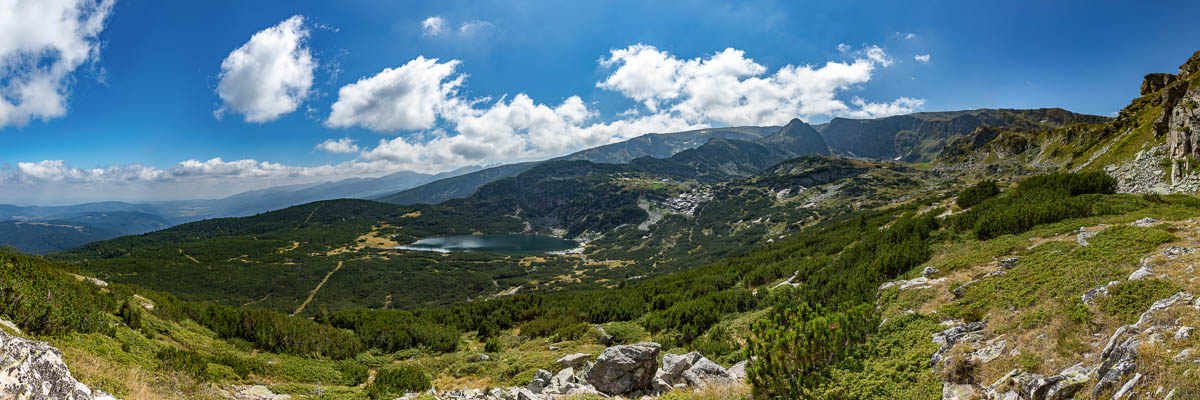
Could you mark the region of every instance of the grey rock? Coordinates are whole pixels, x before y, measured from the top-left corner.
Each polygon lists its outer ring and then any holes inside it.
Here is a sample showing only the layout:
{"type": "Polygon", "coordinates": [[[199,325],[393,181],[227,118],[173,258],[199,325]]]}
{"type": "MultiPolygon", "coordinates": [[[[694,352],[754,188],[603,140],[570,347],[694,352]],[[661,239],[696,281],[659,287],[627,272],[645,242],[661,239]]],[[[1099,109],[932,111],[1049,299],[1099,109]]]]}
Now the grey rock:
{"type": "Polygon", "coordinates": [[[116,399],[111,395],[98,390],[93,390],[76,380],[71,374],[62,358],[61,352],[45,342],[30,340],[12,335],[0,329],[0,365],[4,366],[0,374],[0,398],[11,398],[35,400],[85,400],[116,399]]]}
{"type": "Polygon", "coordinates": [[[660,344],[649,342],[630,345],[609,347],[598,357],[595,364],[587,374],[587,381],[600,392],[611,395],[623,394],[644,389],[649,389],[657,369],[658,357],[661,348],[660,344]]]}
{"type": "Polygon", "coordinates": [[[695,361],[691,367],[682,374],[682,378],[690,385],[696,387],[712,384],[730,384],[732,380],[727,370],[719,365],[706,358],[702,357],[699,360],[695,361]]]}
{"type": "Polygon", "coordinates": [[[976,390],[973,385],[967,384],[959,384],[948,382],[943,382],[942,400],[971,400],[977,398],[976,390]]]}
{"type": "Polygon", "coordinates": [[[1174,340],[1185,340],[1190,338],[1195,328],[1193,327],[1184,326],[1179,328],[1176,332],[1174,336],[1174,340]]]}
{"type": "Polygon", "coordinates": [[[1173,357],[1174,361],[1179,362],[1186,362],[1190,360],[1194,351],[1191,347],[1186,349],[1182,350],[1173,357]]]}
{"type": "Polygon", "coordinates": [[[534,378],[526,388],[533,393],[542,393],[553,377],[553,375],[548,371],[541,369],[539,369],[535,374],[534,378]]]}
{"type": "Polygon", "coordinates": [[[655,393],[659,394],[663,394],[671,391],[675,388],[669,383],[660,378],[653,379],[651,386],[651,390],[655,393]]]}
{"type": "Polygon", "coordinates": [[[729,374],[731,378],[740,383],[744,383],[748,378],[746,369],[748,361],[742,361],[735,364],[728,369],[729,374]]]}
{"type": "Polygon", "coordinates": [[[966,341],[971,342],[979,342],[983,337],[980,332],[984,329],[985,325],[984,321],[972,322],[974,323],[959,324],[946,329],[941,332],[934,334],[932,341],[940,345],[939,350],[931,357],[930,368],[936,372],[938,366],[941,362],[946,352],[957,343],[966,341]]]}
{"type": "Polygon", "coordinates": [[[605,331],[603,327],[596,326],[597,334],[597,340],[599,344],[607,346],[611,345],[614,338],[611,334],[609,334],[605,331]]]}
{"type": "Polygon", "coordinates": [[[1080,246],[1086,246],[1089,244],[1088,239],[1092,238],[1098,234],[1098,232],[1090,232],[1083,229],[1085,228],[1081,228],[1077,235],[1077,241],[1080,246]]]}
{"type": "Polygon", "coordinates": [[[999,260],[998,263],[1002,268],[1007,269],[1011,269],[1015,267],[1020,258],[1018,257],[1010,257],[1004,258],[999,260]]]}
{"type": "Polygon", "coordinates": [[[930,278],[931,276],[940,272],[938,269],[933,267],[927,266],[922,270],[921,274],[923,277],[930,278]]]}
{"type": "Polygon", "coordinates": [[[593,356],[586,353],[574,353],[559,358],[556,362],[561,368],[579,368],[593,356]]]}
{"type": "Polygon", "coordinates": [[[1129,224],[1136,227],[1150,227],[1156,225],[1161,222],[1151,217],[1147,217],[1133,222],[1129,224]]]}
{"type": "Polygon", "coordinates": [[[1149,265],[1145,264],[1135,271],[1129,276],[1127,280],[1131,281],[1145,278],[1153,276],[1153,272],[1149,265]]]}
{"type": "Polygon", "coordinates": [[[1094,288],[1087,291],[1081,296],[1081,300],[1084,305],[1090,305],[1095,299],[1099,297],[1108,295],[1108,286],[1107,285],[1094,288]]]}
{"type": "Polygon", "coordinates": [[[662,355],[662,363],[661,367],[656,373],[656,378],[661,379],[670,384],[674,384],[682,375],[685,371],[691,367],[693,358],[692,354],[683,355],[667,354],[662,355]]]}
{"type": "Polygon", "coordinates": [[[1175,75],[1164,73],[1152,73],[1146,75],[1140,88],[1140,96],[1144,96],[1156,92],[1169,85],[1175,82],[1177,77],[1175,75]]]}
{"type": "Polygon", "coordinates": [[[1113,399],[1120,399],[1124,398],[1131,393],[1132,389],[1138,384],[1143,375],[1137,372],[1134,377],[1127,381],[1113,397],[1113,399]]]}

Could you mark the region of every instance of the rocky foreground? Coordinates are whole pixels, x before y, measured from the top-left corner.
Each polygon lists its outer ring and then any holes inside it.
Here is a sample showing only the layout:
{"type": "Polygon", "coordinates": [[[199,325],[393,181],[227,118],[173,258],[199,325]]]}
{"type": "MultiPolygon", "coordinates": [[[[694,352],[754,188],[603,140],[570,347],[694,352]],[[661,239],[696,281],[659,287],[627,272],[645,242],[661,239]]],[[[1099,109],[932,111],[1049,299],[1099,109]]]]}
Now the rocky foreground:
{"type": "MultiPolygon", "coordinates": [[[[676,390],[690,390],[717,385],[726,386],[742,384],[746,381],[745,361],[726,369],[696,352],[680,355],[660,353],[661,346],[657,343],[647,342],[638,344],[609,347],[593,361],[591,355],[585,353],[571,354],[557,360],[560,370],[556,373],[540,369],[527,387],[494,388],[489,391],[468,389],[440,392],[433,390],[426,392],[439,399],[472,400],[539,400],[591,394],[604,397],[639,398],[654,397],[676,390]]],[[[399,399],[408,400],[417,398],[423,393],[411,393],[399,399]]]]}
{"type": "MultiPolygon", "coordinates": [[[[93,390],[76,380],[71,374],[63,360],[61,352],[45,342],[31,340],[11,335],[5,329],[0,329],[0,377],[0,398],[9,399],[44,400],[115,400],[114,396],[99,390],[93,390]]],[[[12,329],[11,322],[4,325],[12,329]]]]}

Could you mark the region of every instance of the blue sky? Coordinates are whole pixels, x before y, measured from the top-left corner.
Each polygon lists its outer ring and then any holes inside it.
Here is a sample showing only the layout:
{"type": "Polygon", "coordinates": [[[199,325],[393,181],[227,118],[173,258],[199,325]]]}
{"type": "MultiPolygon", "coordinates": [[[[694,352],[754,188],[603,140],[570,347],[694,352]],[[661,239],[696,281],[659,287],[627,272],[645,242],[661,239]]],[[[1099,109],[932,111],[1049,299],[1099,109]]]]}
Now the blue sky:
{"type": "Polygon", "coordinates": [[[737,124],[777,124],[796,116],[817,124],[835,116],[871,117],[910,112],[984,108],[1062,107],[1073,111],[1109,115],[1135,96],[1143,73],[1174,71],[1200,44],[1200,33],[1193,26],[1200,4],[1185,1],[1148,6],[1130,2],[877,2],[543,1],[507,2],[289,1],[285,2],[100,0],[20,0],[0,6],[0,18],[22,19],[22,7],[44,7],[69,13],[62,20],[0,29],[0,99],[13,109],[34,110],[0,115],[0,202],[25,204],[104,200],[149,200],[218,197],[265,186],[379,175],[400,170],[434,171],[548,157],[653,131],[737,124]],[[25,82],[47,76],[62,105],[57,112],[15,94],[25,82]],[[283,91],[261,90],[262,82],[275,82],[283,91]],[[283,70],[254,70],[268,60],[283,70]],[[225,63],[245,48],[244,63],[225,63]],[[83,55],[68,60],[69,50],[83,47],[83,55]],[[740,99],[740,105],[724,103],[719,97],[740,99]],[[43,72],[59,65],[65,72],[43,72]]]}

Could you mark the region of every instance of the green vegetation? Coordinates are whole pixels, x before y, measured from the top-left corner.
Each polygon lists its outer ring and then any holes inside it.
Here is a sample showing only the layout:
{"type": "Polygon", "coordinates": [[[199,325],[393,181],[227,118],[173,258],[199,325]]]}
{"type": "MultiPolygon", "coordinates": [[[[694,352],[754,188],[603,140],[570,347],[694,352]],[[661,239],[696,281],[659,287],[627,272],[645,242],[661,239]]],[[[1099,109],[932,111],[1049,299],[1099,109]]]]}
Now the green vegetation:
{"type": "Polygon", "coordinates": [[[405,365],[393,368],[385,369],[378,372],[372,384],[366,387],[367,394],[373,399],[388,399],[400,396],[409,392],[420,392],[429,389],[431,385],[429,378],[420,368],[405,365]]]}
{"type": "Polygon", "coordinates": [[[967,209],[999,194],[1000,194],[1000,189],[996,182],[992,180],[986,180],[980,182],[965,189],[959,193],[956,203],[960,208],[967,209]]]}
{"type": "Polygon", "coordinates": [[[1124,281],[1111,286],[1107,295],[1097,299],[1097,308],[1102,312],[1117,318],[1120,323],[1129,324],[1136,322],[1141,313],[1148,309],[1155,301],[1166,298],[1180,291],[1180,287],[1172,282],[1156,279],[1143,279],[1132,281],[1124,281]]]}
{"type": "Polygon", "coordinates": [[[982,201],[967,211],[955,217],[952,224],[960,230],[970,230],[980,239],[988,239],[1002,235],[1022,233],[1037,225],[1060,221],[1065,219],[1107,214],[1128,211],[1099,205],[1095,196],[1084,196],[1091,194],[1111,194],[1115,191],[1116,180],[1102,173],[1094,172],[1077,174],[1061,173],[1035,176],[1021,182],[1017,188],[1003,195],[982,201]]]}

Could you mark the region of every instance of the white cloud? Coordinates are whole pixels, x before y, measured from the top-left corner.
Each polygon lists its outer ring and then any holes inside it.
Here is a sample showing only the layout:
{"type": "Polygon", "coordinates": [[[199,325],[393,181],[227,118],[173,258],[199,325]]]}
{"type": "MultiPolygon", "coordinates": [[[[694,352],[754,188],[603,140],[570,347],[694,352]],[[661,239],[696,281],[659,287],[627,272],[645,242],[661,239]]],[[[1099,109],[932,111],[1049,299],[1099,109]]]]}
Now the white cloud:
{"type": "Polygon", "coordinates": [[[843,43],[839,43],[836,48],[838,52],[843,53],[845,53],[851,50],[851,46],[847,44],[843,43]]]}
{"type": "Polygon", "coordinates": [[[422,26],[422,32],[424,36],[436,36],[442,33],[445,29],[446,23],[445,19],[439,16],[432,16],[423,20],[421,24],[422,26]]]}
{"type": "Polygon", "coordinates": [[[386,69],[371,77],[364,77],[339,89],[337,101],[331,107],[331,114],[324,124],[329,127],[338,128],[358,126],[381,132],[404,130],[428,129],[433,127],[439,114],[444,114],[455,108],[461,107],[461,99],[457,98],[457,89],[465,78],[464,74],[448,80],[460,63],[457,59],[440,64],[438,59],[429,59],[419,56],[400,67],[386,69]]]}
{"type": "Polygon", "coordinates": [[[315,149],[333,153],[338,153],[342,154],[349,153],[354,153],[359,151],[359,146],[353,143],[353,140],[349,138],[335,139],[328,139],[321,143],[315,146],[315,149]]]}
{"type": "Polygon", "coordinates": [[[0,1],[0,128],[8,126],[22,126],[34,119],[46,120],[65,115],[72,73],[82,65],[99,59],[101,46],[98,37],[113,9],[115,0],[52,0],[20,1],[0,1]]]}
{"type": "Polygon", "coordinates": [[[917,36],[913,33],[908,33],[904,35],[905,40],[909,40],[913,39],[917,36]]]}
{"type": "Polygon", "coordinates": [[[926,54],[922,55],[915,55],[914,58],[917,62],[925,63],[929,62],[930,58],[930,54],[926,54]]]}
{"type": "Polygon", "coordinates": [[[314,70],[317,65],[305,43],[310,33],[302,16],[297,15],[253,35],[250,40],[229,54],[221,64],[220,80],[216,91],[224,104],[213,114],[220,118],[227,109],[242,114],[247,122],[261,123],[272,121],[295,110],[308,96],[314,80],[314,70]]]}
{"type": "Polygon", "coordinates": [[[465,35],[470,35],[485,32],[493,26],[490,22],[478,20],[471,20],[460,25],[459,29],[459,33],[465,35]]]}
{"type": "Polygon", "coordinates": [[[327,164],[313,167],[292,166],[251,159],[225,161],[219,157],[203,161],[191,159],[183,161],[169,168],[164,169],[136,164],[107,166],[88,169],[75,167],[62,160],[46,160],[38,162],[18,162],[16,171],[0,172],[0,183],[11,184],[56,183],[101,183],[112,184],[138,182],[168,182],[225,181],[229,179],[331,177],[348,177],[391,172],[399,170],[399,166],[385,162],[350,161],[334,165],[327,164]]]}
{"type": "Polygon", "coordinates": [[[852,61],[799,66],[787,65],[769,74],[768,68],[745,56],[743,51],[731,48],[702,58],[683,60],[649,45],[639,44],[612,51],[598,62],[612,71],[596,87],[612,90],[642,104],[648,112],[630,108],[608,122],[595,121],[600,116],[577,96],[570,96],[557,105],[538,103],[523,93],[497,100],[467,98],[459,94],[466,77],[455,72],[460,63],[419,57],[398,68],[389,68],[341,88],[325,125],[338,128],[361,127],[381,132],[416,131],[399,137],[380,139],[374,148],[362,148],[361,159],[391,162],[416,171],[433,172],[461,166],[552,157],[579,149],[623,140],[646,133],[696,129],[714,125],[776,125],[798,117],[806,119],[823,116],[884,116],[918,109],[924,100],[905,98],[877,104],[857,99],[849,106],[837,96],[870,80],[874,69],[893,63],[884,50],[873,45],[854,52],[852,61]]]}
{"type": "Polygon", "coordinates": [[[666,106],[666,111],[690,121],[730,125],[759,125],[782,124],[796,117],[806,119],[818,116],[839,115],[851,111],[850,107],[836,97],[838,93],[868,81],[877,66],[888,67],[893,61],[880,47],[872,46],[859,50],[853,62],[828,62],[819,67],[810,65],[787,65],[766,76],[767,68],[746,57],[743,51],[730,48],[705,58],[681,60],[652,46],[640,44],[623,49],[612,49],[610,57],[600,60],[602,65],[616,68],[598,87],[614,90],[641,102],[652,112],[666,106]]]}
{"type": "Polygon", "coordinates": [[[880,118],[895,115],[908,114],[918,111],[924,104],[924,99],[918,99],[906,97],[901,97],[891,102],[885,103],[872,103],[858,97],[854,97],[851,102],[857,109],[844,113],[846,117],[862,119],[880,118]]]}

